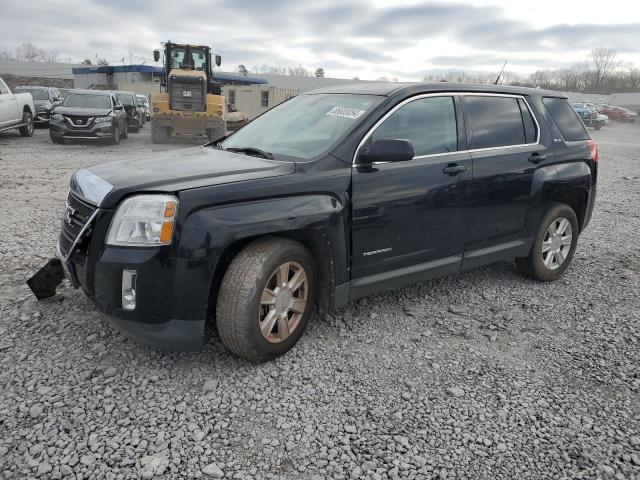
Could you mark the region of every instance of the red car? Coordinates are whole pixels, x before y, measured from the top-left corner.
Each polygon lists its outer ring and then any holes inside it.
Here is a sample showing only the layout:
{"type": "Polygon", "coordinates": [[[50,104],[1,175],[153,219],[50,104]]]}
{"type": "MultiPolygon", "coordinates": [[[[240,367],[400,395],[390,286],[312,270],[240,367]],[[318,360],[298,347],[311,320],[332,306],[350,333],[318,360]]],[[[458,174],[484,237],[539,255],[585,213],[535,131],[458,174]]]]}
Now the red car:
{"type": "Polygon", "coordinates": [[[625,108],[609,105],[603,105],[598,111],[603,114],[608,116],[610,119],[617,120],[623,122],[627,122],[632,123],[637,119],[637,114],[625,108]]]}

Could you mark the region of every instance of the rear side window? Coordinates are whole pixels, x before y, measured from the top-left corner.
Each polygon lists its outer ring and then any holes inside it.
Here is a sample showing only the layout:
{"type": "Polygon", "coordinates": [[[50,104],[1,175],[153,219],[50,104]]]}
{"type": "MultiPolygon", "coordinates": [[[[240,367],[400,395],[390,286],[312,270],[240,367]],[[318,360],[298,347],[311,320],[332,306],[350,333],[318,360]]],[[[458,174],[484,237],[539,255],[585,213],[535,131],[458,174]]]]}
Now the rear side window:
{"type": "Polygon", "coordinates": [[[520,108],[522,116],[525,134],[526,143],[535,143],[537,138],[537,128],[531,113],[524,100],[522,99],[518,99],[518,104],[520,108]]]}
{"type": "Polygon", "coordinates": [[[543,102],[546,108],[549,112],[565,140],[570,141],[586,140],[590,138],[582,122],[573,108],[566,99],[551,97],[544,97],[543,102]]]}
{"type": "Polygon", "coordinates": [[[371,136],[371,141],[382,139],[406,139],[412,142],[414,148],[415,156],[429,155],[457,151],[457,130],[455,110],[453,98],[448,96],[417,99],[410,102],[401,107],[388,117],[383,123],[378,126],[371,136]]]}
{"type": "Polygon", "coordinates": [[[463,101],[465,115],[470,123],[472,131],[472,149],[490,148],[504,146],[521,145],[527,143],[521,110],[517,98],[494,96],[464,96],[463,101]]]}

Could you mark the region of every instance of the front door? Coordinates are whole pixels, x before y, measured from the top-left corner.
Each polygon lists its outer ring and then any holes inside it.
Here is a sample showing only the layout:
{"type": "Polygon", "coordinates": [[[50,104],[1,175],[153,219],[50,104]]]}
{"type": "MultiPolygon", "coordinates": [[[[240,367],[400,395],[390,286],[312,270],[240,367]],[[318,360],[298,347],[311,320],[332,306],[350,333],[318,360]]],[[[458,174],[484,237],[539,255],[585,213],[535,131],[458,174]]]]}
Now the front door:
{"type": "Polygon", "coordinates": [[[471,160],[466,150],[464,130],[458,101],[454,96],[440,95],[422,95],[397,105],[369,135],[360,148],[366,148],[374,141],[384,138],[411,140],[416,156],[407,162],[383,162],[371,165],[358,165],[353,168],[352,183],[353,231],[352,236],[352,298],[404,283],[409,283],[440,274],[458,270],[461,262],[467,225],[467,207],[470,194],[471,160]]]}

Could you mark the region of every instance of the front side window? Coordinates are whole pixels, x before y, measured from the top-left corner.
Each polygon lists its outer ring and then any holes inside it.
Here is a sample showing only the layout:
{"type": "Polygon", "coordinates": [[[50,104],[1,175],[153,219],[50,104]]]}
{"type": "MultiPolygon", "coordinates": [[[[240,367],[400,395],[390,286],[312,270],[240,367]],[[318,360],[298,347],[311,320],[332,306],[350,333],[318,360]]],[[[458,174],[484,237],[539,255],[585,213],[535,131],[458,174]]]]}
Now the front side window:
{"type": "Polygon", "coordinates": [[[69,93],[63,102],[62,106],[69,107],[87,108],[106,109],[111,108],[110,103],[109,96],[105,95],[79,94],[69,93]]]}
{"type": "Polygon", "coordinates": [[[405,139],[411,141],[416,156],[430,155],[457,151],[457,130],[454,100],[449,96],[438,96],[414,100],[399,108],[374,130],[369,140],[371,142],[381,139],[405,139]]]}
{"type": "Polygon", "coordinates": [[[2,79],[0,79],[0,94],[7,94],[9,93],[9,89],[8,88],[2,79]]]}
{"type": "Polygon", "coordinates": [[[463,103],[465,115],[471,126],[472,134],[471,149],[492,148],[506,146],[522,145],[527,143],[525,133],[523,119],[517,98],[494,96],[463,96],[463,103]]]}
{"type": "Polygon", "coordinates": [[[368,112],[381,102],[384,97],[372,95],[330,94],[311,94],[298,96],[276,106],[231,135],[220,144],[220,148],[241,148],[254,147],[271,153],[279,160],[287,157],[309,159],[324,154],[358,125],[368,112]]]}

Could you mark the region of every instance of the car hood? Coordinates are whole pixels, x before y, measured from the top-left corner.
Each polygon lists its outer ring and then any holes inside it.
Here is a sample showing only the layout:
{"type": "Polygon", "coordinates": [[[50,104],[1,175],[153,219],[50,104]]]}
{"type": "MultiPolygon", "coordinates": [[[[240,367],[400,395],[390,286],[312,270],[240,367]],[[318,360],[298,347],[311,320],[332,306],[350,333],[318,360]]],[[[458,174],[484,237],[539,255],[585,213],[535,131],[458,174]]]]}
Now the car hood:
{"type": "Polygon", "coordinates": [[[66,115],[85,116],[91,117],[108,115],[111,111],[111,109],[102,109],[90,108],[72,107],[59,106],[54,109],[54,113],[66,115]]]}
{"type": "Polygon", "coordinates": [[[295,163],[277,161],[230,152],[210,147],[203,146],[151,155],[144,157],[100,164],[89,168],[77,171],[72,177],[71,190],[80,197],[103,208],[114,208],[124,196],[136,192],[172,192],[201,187],[292,174],[295,170],[295,163]]]}

